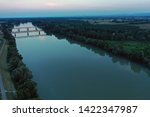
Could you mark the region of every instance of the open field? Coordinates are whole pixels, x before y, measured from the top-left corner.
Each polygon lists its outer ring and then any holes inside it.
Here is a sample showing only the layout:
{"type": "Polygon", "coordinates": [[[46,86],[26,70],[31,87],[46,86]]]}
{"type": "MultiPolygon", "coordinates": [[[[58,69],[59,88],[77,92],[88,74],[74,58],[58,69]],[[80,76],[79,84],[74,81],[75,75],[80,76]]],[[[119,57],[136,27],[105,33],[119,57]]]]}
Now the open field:
{"type": "Polygon", "coordinates": [[[83,21],[86,21],[90,23],[91,24],[97,25],[98,24],[104,24],[111,25],[122,24],[126,24],[128,23],[119,22],[121,23],[113,22],[113,19],[107,19],[103,20],[97,19],[93,20],[95,19],[86,19],[88,20],[84,19],[83,21]]]}
{"type": "Polygon", "coordinates": [[[138,24],[134,25],[137,26],[141,29],[150,29],[150,23],[145,23],[147,24],[138,24]]]}
{"type": "Polygon", "coordinates": [[[125,52],[130,53],[135,53],[139,52],[140,53],[141,51],[141,56],[146,56],[146,58],[150,59],[150,52],[148,51],[150,48],[150,43],[149,42],[145,42],[131,41],[122,41],[124,42],[120,41],[107,41],[108,45],[112,47],[110,48],[114,48],[121,47],[125,52]]]}
{"type": "Polygon", "coordinates": [[[120,24],[124,25],[127,24],[127,25],[139,27],[141,29],[150,29],[150,22],[144,22],[144,23],[141,21],[142,22],[138,21],[140,22],[127,21],[121,20],[121,19],[116,21],[113,19],[85,19],[82,21],[86,21],[90,23],[90,24],[99,25],[122,25],[120,24]]]}
{"type": "Polygon", "coordinates": [[[131,41],[123,41],[125,42],[121,41],[108,41],[108,45],[109,43],[112,47],[115,46],[119,46],[117,47],[121,46],[128,51],[132,52],[137,51],[144,51],[144,49],[149,48],[150,48],[150,43],[145,42],[131,41]]]}

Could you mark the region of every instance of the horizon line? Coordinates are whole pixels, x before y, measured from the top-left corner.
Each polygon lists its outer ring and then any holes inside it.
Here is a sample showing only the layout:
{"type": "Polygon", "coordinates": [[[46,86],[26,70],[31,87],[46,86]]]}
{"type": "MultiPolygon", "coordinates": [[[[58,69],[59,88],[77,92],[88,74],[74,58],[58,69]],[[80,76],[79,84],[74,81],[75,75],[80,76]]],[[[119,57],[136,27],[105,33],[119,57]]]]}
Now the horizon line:
{"type": "Polygon", "coordinates": [[[93,17],[97,18],[100,17],[98,18],[103,17],[150,17],[150,13],[149,15],[101,15],[97,16],[99,15],[95,16],[94,15],[92,16],[93,15],[85,16],[33,16],[35,17],[29,16],[23,16],[9,17],[0,17],[0,19],[20,19],[27,18],[25,19],[34,18],[32,19],[41,18],[92,18],[93,17]]]}

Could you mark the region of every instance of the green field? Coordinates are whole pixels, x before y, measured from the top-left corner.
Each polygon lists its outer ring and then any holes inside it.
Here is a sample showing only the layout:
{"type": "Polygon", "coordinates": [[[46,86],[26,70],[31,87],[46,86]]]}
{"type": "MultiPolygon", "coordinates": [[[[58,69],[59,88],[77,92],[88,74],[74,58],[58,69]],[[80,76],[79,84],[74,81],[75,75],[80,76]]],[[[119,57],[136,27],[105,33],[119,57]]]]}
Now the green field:
{"type": "MultiPolygon", "coordinates": [[[[118,47],[122,46],[121,47],[128,52],[138,52],[143,51],[143,52],[149,49],[150,49],[150,43],[149,42],[145,42],[131,41],[107,41],[109,45],[110,46],[115,47],[119,46],[118,47]]],[[[149,56],[150,58],[150,55],[149,56]]]]}
{"type": "Polygon", "coordinates": [[[134,41],[107,41],[108,45],[108,47],[117,49],[118,47],[120,50],[120,47],[122,51],[126,53],[126,55],[133,55],[137,56],[137,55],[144,60],[150,60],[150,50],[149,52],[150,48],[150,43],[148,42],[134,41]]]}

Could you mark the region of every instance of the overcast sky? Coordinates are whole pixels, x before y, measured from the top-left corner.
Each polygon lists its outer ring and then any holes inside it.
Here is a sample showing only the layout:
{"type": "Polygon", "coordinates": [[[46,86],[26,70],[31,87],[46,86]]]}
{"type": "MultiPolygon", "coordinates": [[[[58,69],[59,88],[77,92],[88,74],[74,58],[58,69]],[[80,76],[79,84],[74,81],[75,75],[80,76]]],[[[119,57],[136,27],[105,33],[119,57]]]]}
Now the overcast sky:
{"type": "Polygon", "coordinates": [[[59,16],[90,16],[107,15],[120,14],[149,13],[150,11],[150,0],[0,0],[0,17],[33,17],[52,16],[50,17],[59,16]]]}

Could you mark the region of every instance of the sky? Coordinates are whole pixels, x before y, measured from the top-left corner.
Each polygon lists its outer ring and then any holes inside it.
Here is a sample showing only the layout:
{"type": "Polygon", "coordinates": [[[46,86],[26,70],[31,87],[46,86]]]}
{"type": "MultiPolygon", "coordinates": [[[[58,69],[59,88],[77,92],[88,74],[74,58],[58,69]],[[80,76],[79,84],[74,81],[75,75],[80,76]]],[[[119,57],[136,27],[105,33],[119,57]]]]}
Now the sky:
{"type": "Polygon", "coordinates": [[[123,15],[130,14],[128,15],[143,13],[150,14],[150,0],[0,0],[0,18],[11,17],[55,17],[74,16],[96,16],[115,15],[123,15]]]}

